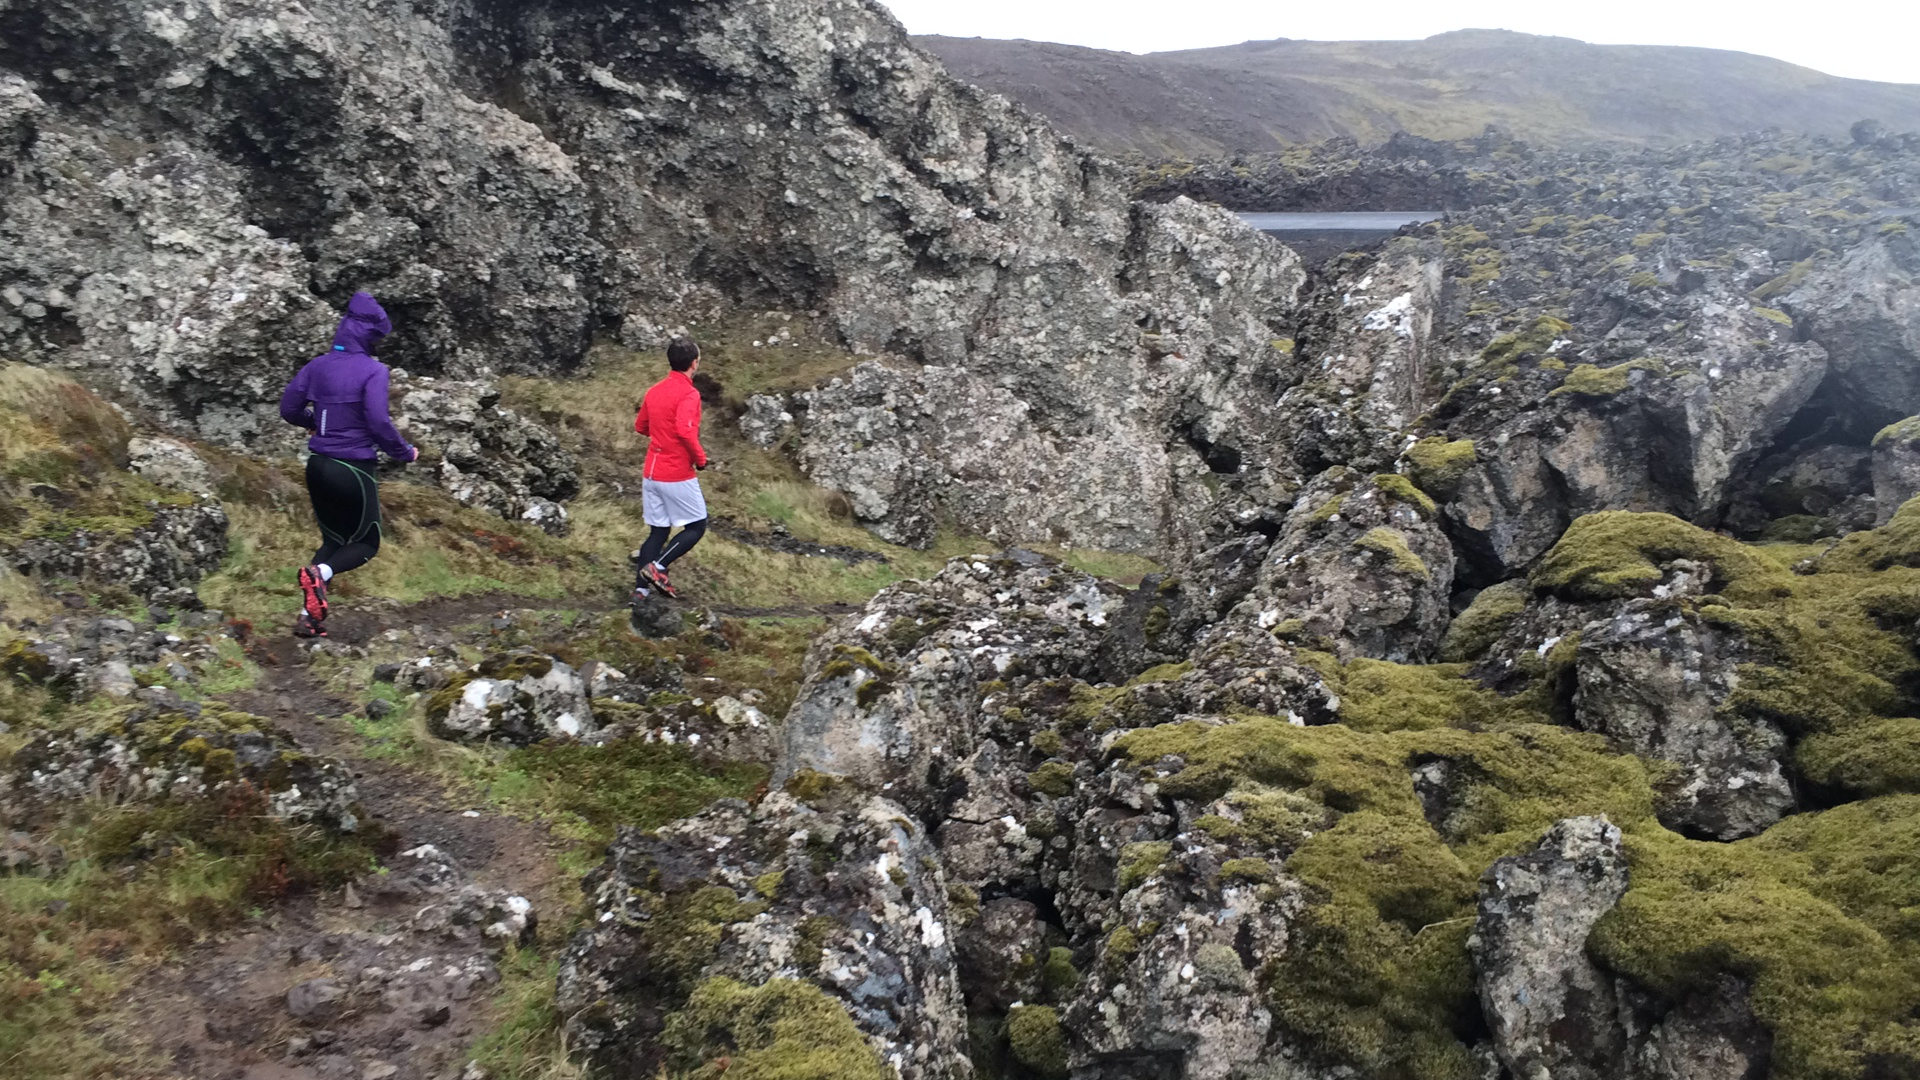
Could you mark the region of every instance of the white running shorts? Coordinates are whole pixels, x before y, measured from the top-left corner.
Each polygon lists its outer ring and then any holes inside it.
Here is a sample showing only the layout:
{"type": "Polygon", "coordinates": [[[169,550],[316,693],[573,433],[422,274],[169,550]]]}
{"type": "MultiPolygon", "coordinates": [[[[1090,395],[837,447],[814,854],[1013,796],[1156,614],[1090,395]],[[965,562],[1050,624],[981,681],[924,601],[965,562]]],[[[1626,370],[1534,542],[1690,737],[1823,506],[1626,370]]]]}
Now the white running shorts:
{"type": "Polygon", "coordinates": [[[657,527],[681,527],[706,518],[709,513],[697,478],[674,482],[660,482],[643,478],[642,496],[644,520],[647,525],[657,527]]]}

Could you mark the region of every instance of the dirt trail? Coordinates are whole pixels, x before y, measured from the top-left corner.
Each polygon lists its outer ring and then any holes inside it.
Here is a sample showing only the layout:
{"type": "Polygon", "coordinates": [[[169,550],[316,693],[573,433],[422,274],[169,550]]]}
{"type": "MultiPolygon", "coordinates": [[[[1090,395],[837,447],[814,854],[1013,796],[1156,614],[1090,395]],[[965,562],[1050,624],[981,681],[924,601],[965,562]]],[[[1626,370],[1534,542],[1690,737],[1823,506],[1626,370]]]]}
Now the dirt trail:
{"type": "MultiPolygon", "coordinates": [[[[245,928],[219,935],[145,977],[126,1002],[136,1035],[169,1057],[174,1076],[196,1080],[455,1080],[463,1074],[473,1041],[488,1028],[492,982],[452,975],[486,950],[408,932],[409,921],[431,897],[394,898],[371,888],[292,897],[245,928]],[[349,990],[343,1000],[296,1017],[288,991],[320,979],[349,990]]],[[[545,826],[495,813],[484,802],[450,792],[444,781],[401,762],[372,756],[347,719],[362,704],[336,696],[312,676],[308,645],[262,627],[247,648],[264,673],[257,687],[228,696],[232,705],[271,720],[309,752],[343,761],[353,770],[364,808],[399,837],[398,853],[429,845],[448,856],[475,886],[526,896],[541,919],[563,924],[577,888],[556,862],[565,846],[545,826]]],[[[449,630],[513,610],[616,610],[613,600],[556,600],[496,593],[402,605],[348,602],[328,621],[333,644],[362,645],[393,627],[449,630]]],[[[837,617],[857,609],[849,603],[766,608],[704,603],[694,594],[675,602],[691,612],[704,608],[727,618],[837,617]]],[[[409,857],[395,854],[385,863],[403,869],[409,857]]]]}
{"type": "MultiPolygon", "coordinates": [[[[489,1027],[488,1005],[498,978],[483,943],[408,930],[409,923],[434,896],[384,896],[372,888],[293,897],[249,927],[204,943],[143,979],[128,1001],[136,1032],[170,1058],[175,1075],[194,1080],[454,1080],[463,1074],[472,1042],[489,1027]],[[299,986],[341,989],[345,996],[297,1017],[288,992],[299,986]]],[[[542,825],[492,813],[485,804],[451,796],[441,781],[396,762],[369,757],[345,716],[354,707],[323,689],[308,671],[309,653],[294,639],[262,637],[249,650],[265,672],[260,687],[230,696],[233,705],[270,719],[312,753],[344,760],[354,772],[364,807],[399,838],[399,853],[430,845],[445,853],[477,886],[526,896],[539,916],[556,925],[565,922],[575,886],[555,860],[563,845],[542,825]]],[[[448,623],[498,609],[498,597],[420,605],[400,616],[340,613],[340,638],[365,640],[384,626],[448,623]]],[[[396,854],[384,862],[401,871],[418,860],[396,854]]]]}

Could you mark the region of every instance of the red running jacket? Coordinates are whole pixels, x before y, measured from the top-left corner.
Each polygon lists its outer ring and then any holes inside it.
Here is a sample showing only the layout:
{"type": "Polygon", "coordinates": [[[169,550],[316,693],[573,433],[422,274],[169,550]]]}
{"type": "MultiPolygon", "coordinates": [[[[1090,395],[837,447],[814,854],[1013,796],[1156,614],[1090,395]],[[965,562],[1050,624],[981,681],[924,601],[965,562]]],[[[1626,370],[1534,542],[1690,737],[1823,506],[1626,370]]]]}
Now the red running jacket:
{"type": "Polygon", "coordinates": [[[633,430],[650,440],[643,468],[644,478],[660,482],[677,482],[695,478],[695,466],[704,467],[709,460],[699,441],[702,401],[688,374],[673,372],[647,390],[637,414],[633,430]]]}

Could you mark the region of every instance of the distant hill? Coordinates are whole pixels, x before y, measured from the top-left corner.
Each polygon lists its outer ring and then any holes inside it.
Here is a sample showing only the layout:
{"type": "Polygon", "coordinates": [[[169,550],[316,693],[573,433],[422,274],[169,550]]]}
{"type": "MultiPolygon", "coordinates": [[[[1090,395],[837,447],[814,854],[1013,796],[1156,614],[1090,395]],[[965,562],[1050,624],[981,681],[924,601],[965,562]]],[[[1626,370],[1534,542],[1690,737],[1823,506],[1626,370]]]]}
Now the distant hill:
{"type": "Polygon", "coordinates": [[[1111,154],[1206,157],[1347,136],[1374,143],[1402,130],[1433,139],[1468,138],[1492,123],[1534,143],[1687,141],[1768,128],[1840,136],[1858,119],[1876,118],[1895,130],[1920,130],[1920,86],[1844,79],[1752,54],[1699,48],[1604,45],[1497,30],[1463,30],[1416,41],[1257,41],[1226,47],[1138,55],[1047,43],[921,36],[916,42],[942,59],[956,76],[1028,106],[1068,133],[1111,154]]]}

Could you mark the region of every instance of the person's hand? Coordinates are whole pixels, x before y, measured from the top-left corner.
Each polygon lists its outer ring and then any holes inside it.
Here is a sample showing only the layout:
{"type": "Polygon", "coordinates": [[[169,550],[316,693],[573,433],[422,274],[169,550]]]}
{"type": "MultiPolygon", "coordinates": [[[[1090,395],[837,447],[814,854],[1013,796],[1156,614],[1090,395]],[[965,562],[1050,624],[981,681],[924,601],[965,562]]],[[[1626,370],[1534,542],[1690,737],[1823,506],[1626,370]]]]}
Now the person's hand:
{"type": "Polygon", "coordinates": [[[421,449],[417,446],[413,446],[411,449],[411,455],[407,460],[410,462],[415,462],[421,457],[421,449]]]}
{"type": "Polygon", "coordinates": [[[705,471],[712,462],[708,461],[699,463],[695,466],[697,471],[705,471]]]}

